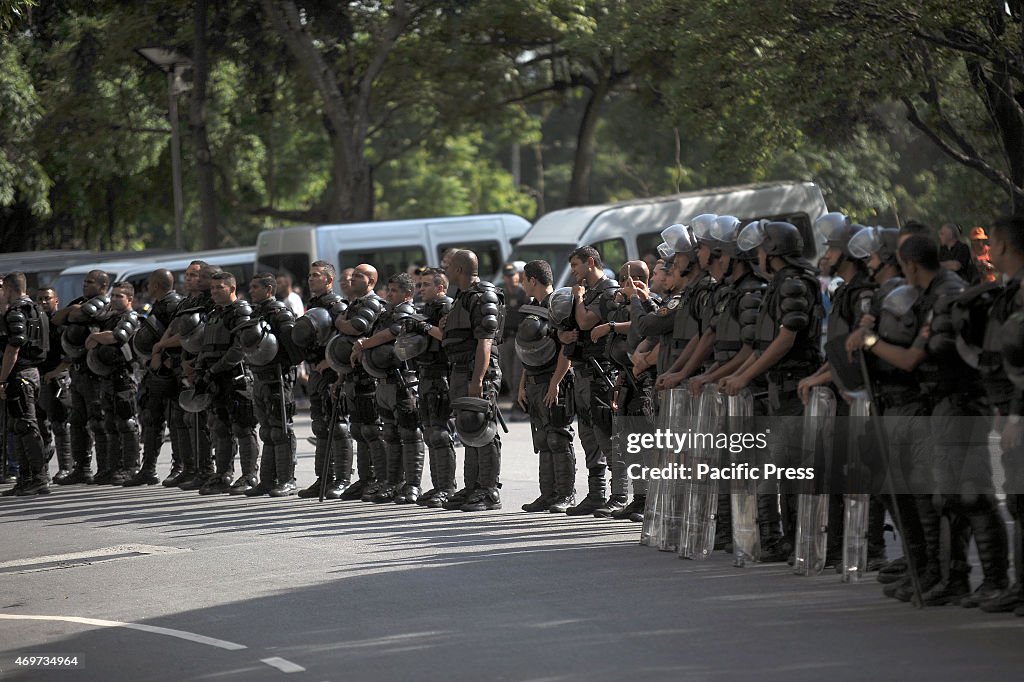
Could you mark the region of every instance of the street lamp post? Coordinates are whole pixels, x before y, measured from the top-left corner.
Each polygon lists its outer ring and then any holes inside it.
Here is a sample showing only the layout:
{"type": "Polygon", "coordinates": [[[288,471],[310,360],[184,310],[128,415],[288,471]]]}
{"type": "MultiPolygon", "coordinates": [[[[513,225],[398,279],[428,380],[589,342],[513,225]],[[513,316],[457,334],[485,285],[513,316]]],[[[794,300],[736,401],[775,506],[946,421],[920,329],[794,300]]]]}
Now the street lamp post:
{"type": "Polygon", "coordinates": [[[170,49],[159,47],[136,48],[136,53],[167,74],[169,99],[169,115],[171,130],[172,181],[175,225],[175,245],[178,250],[184,250],[183,227],[183,206],[180,143],[180,132],[177,105],[177,96],[189,88],[181,77],[192,64],[190,59],[170,49]]]}

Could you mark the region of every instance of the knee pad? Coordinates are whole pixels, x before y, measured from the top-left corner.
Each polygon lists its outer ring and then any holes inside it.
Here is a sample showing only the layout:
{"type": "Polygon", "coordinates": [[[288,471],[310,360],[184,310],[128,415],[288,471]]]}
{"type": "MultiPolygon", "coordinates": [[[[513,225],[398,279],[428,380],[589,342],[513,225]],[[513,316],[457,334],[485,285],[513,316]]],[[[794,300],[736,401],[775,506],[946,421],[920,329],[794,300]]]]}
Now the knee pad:
{"type": "Polygon", "coordinates": [[[382,440],[382,425],[377,421],[376,423],[364,423],[360,425],[360,434],[367,443],[382,440]]]}
{"type": "Polygon", "coordinates": [[[446,430],[434,428],[427,431],[426,436],[427,445],[432,449],[447,449],[453,447],[453,439],[451,434],[446,430]]]}
{"type": "Polygon", "coordinates": [[[274,442],[275,440],[273,434],[276,429],[273,429],[265,425],[261,424],[259,428],[258,433],[260,440],[264,442],[274,442]]]}
{"type": "Polygon", "coordinates": [[[382,423],[381,436],[385,442],[392,443],[399,442],[400,440],[399,430],[396,424],[386,421],[382,423]]]}
{"type": "Polygon", "coordinates": [[[572,438],[566,433],[562,431],[557,431],[547,430],[545,434],[545,439],[547,447],[552,453],[559,453],[570,452],[572,445],[572,438]]]}
{"type": "Polygon", "coordinates": [[[138,422],[133,418],[124,419],[118,420],[117,431],[122,434],[139,434],[139,429],[138,422]]]}
{"type": "Polygon", "coordinates": [[[333,438],[340,440],[347,440],[351,438],[351,430],[349,424],[344,421],[340,421],[334,426],[333,438]]]}
{"type": "Polygon", "coordinates": [[[238,438],[245,438],[250,436],[255,437],[255,430],[253,425],[244,423],[232,422],[230,425],[230,432],[233,437],[238,438]]]}
{"type": "Polygon", "coordinates": [[[312,431],[317,438],[327,438],[330,432],[330,428],[326,418],[325,420],[317,420],[312,422],[312,431]]]}
{"type": "Polygon", "coordinates": [[[267,442],[268,438],[271,443],[287,443],[289,439],[287,431],[284,428],[274,427],[273,428],[265,429],[261,428],[260,434],[261,438],[264,442],[267,442]],[[264,436],[264,431],[267,431],[267,436],[264,436]]]}

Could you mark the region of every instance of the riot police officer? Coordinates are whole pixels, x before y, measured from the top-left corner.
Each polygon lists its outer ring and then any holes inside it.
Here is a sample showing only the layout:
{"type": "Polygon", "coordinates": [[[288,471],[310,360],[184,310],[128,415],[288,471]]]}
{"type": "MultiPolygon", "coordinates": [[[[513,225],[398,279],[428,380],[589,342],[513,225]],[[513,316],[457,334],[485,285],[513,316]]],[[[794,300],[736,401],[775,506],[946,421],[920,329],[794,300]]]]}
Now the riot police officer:
{"type": "MultiPolygon", "coordinates": [[[[821,365],[820,338],[823,310],[819,283],[813,268],[802,258],[803,240],[797,227],[788,222],[760,220],[747,225],[737,237],[737,248],[748,251],[756,249],[762,270],[772,277],[751,330],[754,351],[739,369],[721,381],[721,389],[728,395],[735,395],[757,378],[767,378],[767,414],[771,416],[796,416],[802,414],[803,406],[797,391],[798,382],[821,365]]],[[[779,532],[780,510],[774,494],[770,492],[759,496],[759,513],[763,546],[762,561],[785,561],[793,551],[795,537],[795,495],[783,496],[781,536],[779,532]]],[[[799,434],[784,420],[773,437],[784,447],[800,440],[799,434]]],[[[784,458],[789,453],[776,452],[784,458]]]]}
{"type": "Polygon", "coordinates": [[[310,398],[310,413],[315,439],[315,464],[317,479],[307,488],[298,491],[299,498],[319,497],[322,489],[328,499],[337,499],[348,487],[352,455],[352,444],[346,412],[341,409],[345,402],[332,394],[332,386],[338,378],[337,368],[331,368],[325,358],[328,344],[334,334],[333,324],[347,309],[347,304],[334,290],[335,270],[333,265],[324,261],[315,261],[310,266],[307,281],[311,296],[306,314],[297,320],[292,336],[295,346],[304,352],[309,369],[307,388],[310,398]],[[327,456],[332,458],[331,466],[327,468],[327,456]]]}
{"type": "Polygon", "coordinates": [[[153,270],[147,281],[148,293],[154,302],[150,311],[134,336],[132,344],[137,354],[146,361],[139,389],[139,402],[143,443],[142,465],[137,475],[124,483],[126,487],[160,483],[156,470],[166,425],[170,424],[172,467],[167,479],[176,480],[184,470],[185,455],[188,439],[188,432],[179,408],[177,419],[171,416],[172,407],[177,405],[179,393],[179,380],[174,371],[170,357],[158,359],[154,369],[152,360],[153,348],[162,339],[183,299],[174,289],[174,277],[168,269],[153,270]]]}
{"type": "MultiPolygon", "coordinates": [[[[967,336],[970,348],[978,348],[977,330],[984,329],[978,357],[978,368],[984,380],[989,402],[996,410],[1001,439],[1003,469],[1006,474],[1006,503],[1016,526],[1012,539],[1014,546],[1013,557],[1024,556],[1024,491],[1024,352],[1024,271],[1024,222],[1018,217],[1007,217],[996,221],[989,231],[989,253],[992,265],[1003,274],[1002,286],[996,289],[990,299],[984,325],[973,325],[972,305],[964,305],[968,314],[963,315],[961,336],[967,336]]],[[[990,581],[988,575],[974,594],[961,600],[961,607],[978,605],[986,612],[1012,612],[1024,617],[1024,568],[1019,561],[1015,561],[1014,584],[1002,591],[999,582],[990,581]]]]}
{"type": "MultiPolygon", "coordinates": [[[[575,250],[568,259],[575,283],[571,290],[574,299],[572,315],[568,319],[569,329],[559,331],[558,338],[564,346],[564,352],[574,365],[573,400],[588,471],[588,494],[580,503],[566,510],[566,515],[590,515],[607,502],[605,478],[607,455],[611,448],[612,423],[611,392],[613,385],[610,375],[611,367],[605,353],[605,344],[591,340],[591,330],[597,325],[606,321],[614,306],[614,295],[619,286],[616,281],[605,276],[601,256],[594,247],[584,246],[575,250]]],[[[627,500],[621,499],[621,507],[627,500]]]]}
{"type": "MultiPolygon", "coordinates": [[[[900,514],[916,577],[912,575],[885,588],[884,593],[908,602],[919,587],[924,603],[937,605],[956,600],[966,592],[967,575],[966,546],[961,519],[951,518],[950,550],[947,567],[948,580],[943,581],[943,564],[947,563],[940,550],[941,514],[951,513],[946,495],[959,487],[951,477],[955,455],[947,449],[944,455],[936,457],[943,441],[949,444],[951,434],[940,433],[944,422],[958,423],[947,418],[967,408],[981,390],[977,377],[956,355],[951,313],[953,302],[962,292],[965,284],[956,274],[939,266],[937,245],[929,236],[914,234],[902,239],[897,253],[908,284],[892,291],[884,300],[877,334],[863,326],[851,334],[846,344],[849,349],[862,349],[874,357],[877,372],[884,377],[893,368],[911,376],[916,390],[908,400],[893,400],[890,387],[881,387],[875,394],[887,416],[901,413],[910,418],[889,438],[895,444],[912,435],[908,462],[901,457],[890,463],[906,480],[913,496],[899,495],[900,514]],[[929,413],[947,417],[938,421],[922,419],[929,413]],[[944,502],[935,506],[931,490],[939,493],[944,502]]],[[[975,456],[973,464],[981,467],[970,474],[984,493],[986,472],[991,487],[991,471],[984,472],[988,458],[975,456]]],[[[1002,575],[1006,576],[1005,534],[1002,543],[1002,575]]],[[[986,578],[991,578],[996,566],[986,561],[986,578]]]]}
{"type": "Polygon", "coordinates": [[[103,423],[107,436],[107,465],[111,470],[110,485],[121,485],[133,479],[139,468],[139,430],[136,415],[137,389],[133,372],[133,357],[130,343],[139,326],[138,314],[133,310],[134,288],[130,283],[123,282],[114,284],[110,297],[110,312],[99,331],[94,332],[86,339],[87,363],[94,373],[101,378],[100,382],[103,410],[103,423]]]}
{"type": "Polygon", "coordinates": [[[250,318],[251,308],[248,302],[237,298],[235,277],[229,273],[221,271],[212,277],[210,295],[216,307],[210,312],[202,332],[202,346],[195,369],[197,386],[202,385],[207,393],[213,396],[208,422],[209,438],[214,443],[216,474],[198,491],[204,495],[221,493],[244,494],[257,485],[258,457],[255,428],[256,424],[251,395],[251,376],[243,364],[242,350],[235,342],[237,330],[250,318]],[[234,472],[234,454],[236,443],[242,472],[232,484],[231,478],[234,472]]]}
{"type": "Polygon", "coordinates": [[[268,494],[272,497],[286,497],[296,493],[297,487],[294,481],[296,442],[293,426],[295,366],[303,358],[292,343],[292,332],[296,319],[289,307],[275,296],[277,280],[272,273],[257,273],[250,282],[249,291],[253,310],[252,319],[239,330],[239,339],[253,376],[253,401],[263,447],[260,468],[260,483],[247,493],[247,497],[268,494]]]}
{"type": "Polygon", "coordinates": [[[413,303],[414,285],[412,277],[404,272],[388,278],[385,296],[387,307],[378,318],[373,328],[373,334],[358,341],[353,347],[352,364],[361,363],[364,369],[377,380],[376,399],[377,411],[382,423],[382,436],[386,450],[385,470],[386,482],[371,501],[379,503],[394,501],[399,504],[414,503],[419,499],[424,455],[424,445],[418,412],[415,376],[406,363],[395,355],[395,341],[401,332],[406,320],[416,313],[413,303]]]}
{"type": "MultiPolygon", "coordinates": [[[[335,320],[334,326],[341,333],[333,342],[327,357],[341,373],[344,399],[350,410],[352,436],[357,443],[356,452],[359,479],[341,493],[340,499],[370,502],[385,485],[387,455],[383,439],[382,426],[376,403],[376,379],[368,373],[361,362],[352,362],[352,349],[369,335],[384,309],[384,302],[374,291],[378,276],[375,268],[367,264],[360,264],[353,269],[350,291],[352,297],[347,310],[335,320]]],[[[351,476],[351,460],[350,456],[346,476],[351,476]]]]}
{"type": "MultiPolygon", "coordinates": [[[[195,260],[186,271],[185,278],[186,292],[192,287],[189,297],[179,305],[171,326],[158,346],[163,345],[167,349],[158,355],[156,347],[149,366],[154,367],[165,355],[179,367],[182,388],[177,405],[183,414],[182,418],[188,431],[188,440],[192,457],[186,459],[186,471],[172,484],[183,490],[200,490],[210,481],[217,478],[208,426],[210,395],[198,390],[195,384],[195,367],[204,342],[203,335],[206,319],[215,306],[210,294],[213,276],[221,271],[219,267],[195,260]]],[[[175,413],[172,405],[172,421],[175,413]]]]}
{"type": "Polygon", "coordinates": [[[72,402],[70,418],[71,450],[75,465],[75,473],[59,482],[63,485],[96,482],[91,470],[91,449],[95,450],[99,483],[109,483],[110,472],[106,462],[107,435],[104,429],[99,377],[89,369],[86,360],[85,340],[91,332],[99,328],[99,322],[108,312],[109,300],[106,296],[109,284],[108,274],[100,269],[88,272],[83,282],[83,294],[53,316],[54,325],[61,327],[60,342],[70,364],[72,402]]]}
{"type": "MultiPolygon", "coordinates": [[[[549,322],[553,275],[550,265],[544,261],[537,260],[526,263],[523,273],[523,287],[530,303],[519,307],[520,320],[515,339],[516,350],[523,367],[518,388],[518,402],[529,413],[534,450],[539,458],[538,475],[541,496],[521,508],[528,512],[552,511],[562,513],[575,503],[573,486],[575,466],[571,407],[567,402],[572,391],[571,362],[561,350],[554,327],[549,322]]],[[[567,316],[572,306],[571,291],[562,289],[563,316],[567,316]]]]}
{"type": "Polygon", "coordinates": [[[416,504],[432,508],[440,508],[456,490],[456,459],[450,422],[451,414],[448,378],[448,362],[441,344],[442,336],[440,321],[450,312],[453,300],[447,296],[448,279],[441,269],[428,268],[420,274],[417,286],[422,302],[421,313],[405,318],[403,332],[396,344],[396,355],[401,359],[414,361],[419,381],[419,415],[427,448],[432,488],[417,499],[416,504]]]}
{"type": "Polygon", "coordinates": [[[25,275],[21,272],[12,272],[4,278],[3,293],[6,310],[3,315],[2,335],[3,360],[0,372],[0,399],[4,400],[8,420],[14,435],[15,450],[19,465],[19,482],[2,494],[23,496],[48,493],[49,489],[43,441],[36,418],[35,408],[39,389],[38,364],[45,360],[49,347],[49,317],[27,296],[25,275]]]}
{"type": "MultiPolygon", "coordinates": [[[[51,323],[50,328],[49,350],[46,358],[38,367],[41,377],[41,384],[37,407],[37,418],[48,458],[55,454],[58,462],[58,471],[52,482],[58,484],[72,474],[75,460],[71,456],[69,419],[71,403],[69,364],[62,361],[62,351],[59,335],[59,328],[51,323]]],[[[37,290],[35,299],[41,310],[52,320],[59,307],[59,301],[55,290],[49,286],[37,290]]]]}
{"type": "MultiPolygon", "coordinates": [[[[711,234],[719,216],[712,214],[701,214],[693,218],[690,225],[692,237],[696,240],[696,258],[686,285],[681,291],[672,334],[672,343],[677,355],[671,365],[656,381],[656,388],[663,391],[672,388],[692,374],[703,362],[711,346],[710,337],[702,340],[702,335],[707,329],[706,311],[710,310],[712,298],[719,281],[708,270],[712,263],[728,263],[719,257],[721,253],[718,242],[711,234]]],[[[730,216],[722,216],[725,222],[739,222],[730,216]]]]}
{"type": "Polygon", "coordinates": [[[443,505],[445,509],[460,509],[467,512],[500,509],[500,438],[497,431],[497,397],[501,376],[498,364],[498,348],[503,332],[504,306],[501,293],[493,284],[479,279],[477,255],[470,250],[459,250],[450,256],[448,272],[452,282],[459,290],[448,316],[443,324],[443,345],[450,364],[449,384],[452,407],[455,411],[457,430],[465,447],[464,488],[457,492],[443,505]]]}

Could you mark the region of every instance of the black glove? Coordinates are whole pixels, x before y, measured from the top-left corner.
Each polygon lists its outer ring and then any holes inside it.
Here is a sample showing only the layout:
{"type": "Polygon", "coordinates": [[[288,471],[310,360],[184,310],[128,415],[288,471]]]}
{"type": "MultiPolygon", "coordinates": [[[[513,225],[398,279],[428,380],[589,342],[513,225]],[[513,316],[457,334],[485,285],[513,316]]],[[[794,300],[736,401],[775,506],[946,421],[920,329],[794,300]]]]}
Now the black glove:
{"type": "Polygon", "coordinates": [[[427,335],[433,327],[429,322],[417,320],[409,317],[407,317],[402,320],[404,329],[406,332],[427,335]]]}

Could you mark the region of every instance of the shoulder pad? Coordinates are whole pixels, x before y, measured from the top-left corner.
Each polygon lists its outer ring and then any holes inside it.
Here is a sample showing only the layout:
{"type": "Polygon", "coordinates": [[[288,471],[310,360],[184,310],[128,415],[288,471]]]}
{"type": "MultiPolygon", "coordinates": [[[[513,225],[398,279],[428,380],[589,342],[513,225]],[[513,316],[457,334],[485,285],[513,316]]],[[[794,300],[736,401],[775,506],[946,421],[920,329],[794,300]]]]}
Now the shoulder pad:
{"type": "Polygon", "coordinates": [[[808,287],[806,282],[798,276],[791,276],[783,280],[778,290],[782,296],[787,298],[794,297],[804,297],[808,292],[808,287]]]}
{"type": "Polygon", "coordinates": [[[485,280],[478,280],[469,287],[469,290],[473,290],[481,292],[488,290],[496,290],[497,286],[493,283],[489,281],[485,280]]]}
{"type": "Polygon", "coordinates": [[[500,294],[495,287],[492,286],[491,288],[483,290],[480,294],[480,298],[483,303],[497,304],[501,302],[500,294]]]}
{"type": "Polygon", "coordinates": [[[333,319],[336,319],[342,315],[348,310],[349,304],[347,301],[339,297],[339,299],[331,305],[328,311],[333,319]]]}
{"type": "Polygon", "coordinates": [[[248,301],[241,299],[236,299],[231,305],[232,311],[235,316],[248,317],[252,315],[252,308],[248,301]]]}
{"type": "Polygon", "coordinates": [[[882,303],[882,309],[898,317],[902,317],[908,313],[917,302],[920,296],[920,290],[908,284],[904,284],[892,290],[885,298],[882,303]]]}
{"type": "Polygon", "coordinates": [[[272,297],[257,305],[257,307],[262,308],[263,312],[272,313],[283,309],[290,310],[285,304],[284,302],[278,299],[272,297]]]}
{"type": "Polygon", "coordinates": [[[167,294],[163,300],[165,301],[167,306],[172,309],[177,306],[180,305],[184,298],[181,294],[176,291],[172,291],[167,294]]]}
{"type": "Polygon", "coordinates": [[[404,301],[396,306],[394,312],[397,316],[406,317],[417,313],[414,303],[410,301],[404,301]]]}
{"type": "Polygon", "coordinates": [[[943,269],[937,277],[938,281],[933,291],[934,295],[938,298],[949,296],[958,296],[964,292],[965,286],[964,280],[950,271],[943,269]]]}

